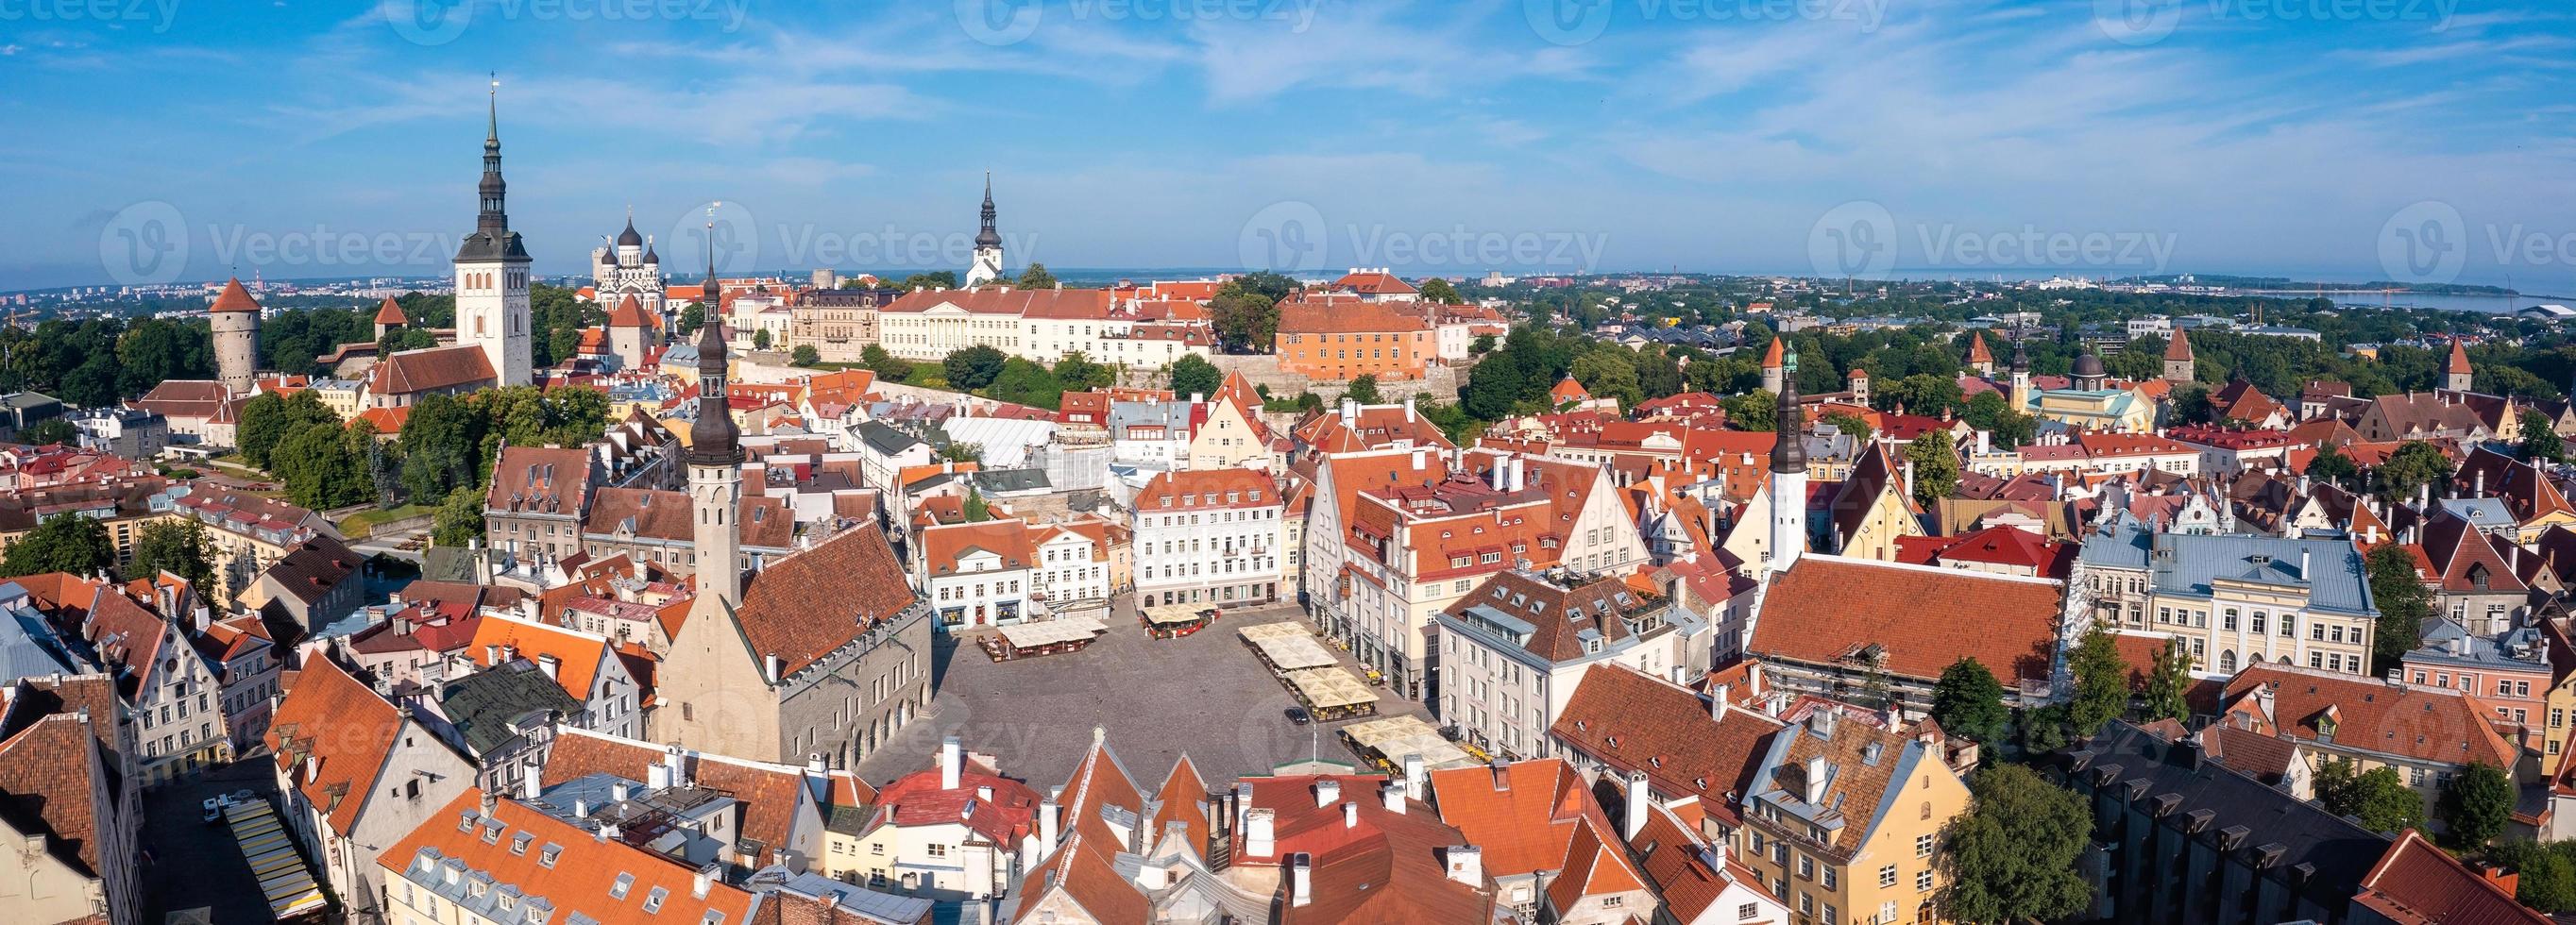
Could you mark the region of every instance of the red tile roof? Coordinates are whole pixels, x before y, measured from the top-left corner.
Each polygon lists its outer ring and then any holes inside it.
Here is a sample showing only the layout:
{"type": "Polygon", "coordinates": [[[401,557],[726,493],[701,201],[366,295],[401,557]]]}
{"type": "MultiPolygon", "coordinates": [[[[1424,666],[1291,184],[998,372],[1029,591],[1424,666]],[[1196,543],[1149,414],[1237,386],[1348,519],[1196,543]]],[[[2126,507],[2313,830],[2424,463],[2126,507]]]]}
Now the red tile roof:
{"type": "MultiPolygon", "coordinates": [[[[759,864],[772,863],[777,852],[786,848],[801,796],[809,785],[802,769],[684,751],[682,762],[691,783],[725,792],[739,802],[742,814],[736,826],[739,838],[761,842],[765,849],[759,864]]],[[[540,785],[550,787],[592,774],[605,773],[639,783],[650,780],[649,769],[668,754],[662,746],[566,726],[554,741],[540,776],[540,785]]]]}
{"type": "Polygon", "coordinates": [[[2508,890],[2469,869],[2413,829],[2406,830],[2364,877],[2355,902],[2396,922],[2411,925],[2542,925],[2553,920],[2519,904],[2508,890]]]}
{"type": "Polygon", "coordinates": [[[379,395],[400,395],[458,388],[479,383],[488,384],[498,380],[482,349],[472,344],[398,352],[384,358],[370,371],[369,393],[379,395]]]}
{"type": "Polygon", "coordinates": [[[916,599],[881,529],[870,527],[846,531],[815,547],[774,562],[754,577],[735,616],[754,653],[780,656],[784,673],[793,673],[916,603],[916,599]]]}
{"type": "Polygon", "coordinates": [[[1845,663],[1873,644],[1882,648],[1888,673],[1930,681],[1960,657],[1974,657],[2010,687],[2015,680],[2049,677],[2063,587],[2057,581],[1809,554],[1802,557],[1769,588],[1747,649],[1757,656],[1823,664],[1845,663]]]}
{"type": "Polygon", "coordinates": [[[112,802],[95,787],[109,778],[102,771],[90,720],[69,714],[56,714],[40,719],[0,743],[0,831],[11,828],[42,837],[46,848],[64,863],[92,876],[102,875],[98,811],[112,802]]]}
{"type": "Polygon", "coordinates": [[[309,658],[275,708],[265,739],[282,774],[289,778],[337,833],[350,835],[360,809],[387,761],[405,721],[395,707],[326,658],[309,658]]]}
{"type": "Polygon", "coordinates": [[[1339,291],[1347,291],[1370,295],[1395,295],[1416,293],[1417,289],[1389,272],[1371,270],[1354,270],[1333,282],[1329,288],[1339,291]]]}
{"type": "Polygon", "coordinates": [[[1747,792],[1756,766],[1781,723],[1752,710],[1730,709],[1723,721],[1715,717],[1711,703],[1696,692],[1620,665],[1597,665],[1587,671],[1550,730],[1551,737],[1619,772],[1645,772],[1653,789],[1671,799],[1695,795],[1707,812],[1732,825],[1741,795],[1747,792]]]}
{"type": "Polygon", "coordinates": [[[2521,752],[2489,723],[2494,709],[2480,698],[2450,689],[2428,688],[2290,666],[2264,664],[2247,667],[2226,683],[2222,702],[2227,710],[2260,710],[2255,688],[2272,684],[2271,726],[2306,742],[2320,741],[2319,721],[2332,710],[2337,730],[2330,743],[2335,746],[2398,755],[2422,761],[2458,765],[2481,762],[2509,770],[2513,767],[2521,752]]]}
{"type": "Polygon", "coordinates": [[[407,317],[396,299],[392,297],[386,297],[381,304],[379,311],[374,319],[374,324],[385,325],[403,325],[408,323],[407,317]]]}
{"type": "Polygon", "coordinates": [[[257,312],[261,310],[261,306],[236,277],[229,279],[220,294],[213,300],[208,309],[209,312],[257,312]]]}
{"type": "Polygon", "coordinates": [[[1270,475],[1247,469],[1226,469],[1170,471],[1156,474],[1136,496],[1132,508],[1140,513],[1174,510],[1213,510],[1273,507],[1282,505],[1282,496],[1270,475]]]}

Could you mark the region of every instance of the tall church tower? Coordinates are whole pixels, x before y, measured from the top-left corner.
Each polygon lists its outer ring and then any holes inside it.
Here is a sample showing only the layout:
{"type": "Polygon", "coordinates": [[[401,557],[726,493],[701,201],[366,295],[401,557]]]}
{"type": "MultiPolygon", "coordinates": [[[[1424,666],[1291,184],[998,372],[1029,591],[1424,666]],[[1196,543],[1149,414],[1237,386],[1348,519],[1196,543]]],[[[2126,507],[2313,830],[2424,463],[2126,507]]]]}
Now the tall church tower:
{"type": "Polygon", "coordinates": [[[981,226],[973,252],[973,263],[963,283],[967,288],[1000,279],[1002,264],[1002,243],[996,227],[997,216],[992,194],[989,171],[987,173],[985,190],[981,208],[981,226]]]}
{"type": "Polygon", "coordinates": [[[2025,345],[2017,341],[2013,358],[2009,397],[2012,410],[2017,413],[2029,413],[2030,385],[2029,360],[2025,345]]]}
{"type": "Polygon", "coordinates": [[[455,298],[458,343],[480,347],[501,386],[528,385],[532,380],[532,336],[529,269],[530,260],[518,234],[508,229],[505,207],[505,186],[501,171],[501,148],[497,136],[497,79],[491,90],[482,174],[478,189],[480,207],[476,230],[465,238],[454,261],[456,275],[455,298]]]}
{"type": "Polygon", "coordinates": [[[1778,394],[1775,416],[1776,436],[1768,487],[1771,507],[1769,542],[1770,556],[1765,575],[1787,571],[1805,549],[1809,538],[1806,524],[1807,466],[1803,444],[1804,420],[1796,385],[1796,355],[1790,352],[1782,359],[1782,387],[1778,394]]]}
{"type": "Polygon", "coordinates": [[[2163,379],[2178,384],[2187,384],[2195,380],[2195,359],[2184,328],[2176,326],[2173,330],[2163,362],[2163,379]]]}
{"type": "Polygon", "coordinates": [[[2451,348],[2444,369],[2444,388],[2451,391],[2468,392],[2473,390],[2474,376],[2470,361],[2463,344],[2457,337],[2452,337],[2451,348]]]}
{"type": "MultiPolygon", "coordinates": [[[[739,429],[730,419],[726,396],[727,356],[720,318],[711,317],[702,325],[697,343],[700,397],[686,458],[692,506],[698,600],[689,619],[730,619],[730,611],[741,603],[738,514],[741,495],[741,464],[745,457],[739,443],[739,429]]],[[[703,305],[720,305],[720,287],[715,272],[712,227],[709,223],[708,270],[702,293],[703,305]]]]}

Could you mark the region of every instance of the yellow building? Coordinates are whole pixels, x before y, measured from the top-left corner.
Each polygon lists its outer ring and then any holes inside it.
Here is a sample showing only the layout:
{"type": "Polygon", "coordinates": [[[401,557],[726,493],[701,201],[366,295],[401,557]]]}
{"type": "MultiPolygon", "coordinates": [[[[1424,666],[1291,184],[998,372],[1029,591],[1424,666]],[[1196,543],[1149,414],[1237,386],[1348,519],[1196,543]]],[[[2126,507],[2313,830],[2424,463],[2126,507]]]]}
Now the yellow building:
{"type": "Polygon", "coordinates": [[[1940,831],[1971,806],[1965,781],[1944,762],[1939,746],[1847,716],[1836,706],[1818,705],[1777,734],[1760,762],[1744,803],[1743,824],[1733,848],[1796,914],[1799,923],[1890,923],[1934,920],[1933,904],[1943,881],[1938,864],[1940,831]]]}

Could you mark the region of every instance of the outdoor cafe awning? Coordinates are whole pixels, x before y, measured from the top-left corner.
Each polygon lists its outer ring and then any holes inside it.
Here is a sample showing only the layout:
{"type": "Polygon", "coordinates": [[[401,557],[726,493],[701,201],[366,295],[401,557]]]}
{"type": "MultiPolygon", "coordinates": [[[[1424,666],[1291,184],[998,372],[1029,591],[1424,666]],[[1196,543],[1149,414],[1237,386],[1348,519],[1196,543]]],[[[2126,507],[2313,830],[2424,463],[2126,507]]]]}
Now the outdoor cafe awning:
{"type": "Polygon", "coordinates": [[[1282,670],[1308,669],[1334,665],[1337,661],[1311,634],[1294,622],[1279,622],[1244,628],[1242,634],[1274,668],[1282,670]]]}
{"type": "Polygon", "coordinates": [[[1299,669],[1288,674],[1288,680],[1311,707],[1318,709],[1339,709],[1374,704],[1377,698],[1364,683],[1345,669],[1337,667],[1299,669]]]}
{"type": "Polygon", "coordinates": [[[1433,770],[1478,766],[1479,762],[1442,736],[1431,726],[1418,717],[1408,715],[1380,718],[1351,724],[1340,729],[1353,744],[1366,751],[1371,751],[1391,762],[1400,762],[1408,755],[1420,755],[1426,767],[1433,770]]]}
{"type": "Polygon", "coordinates": [[[1071,642],[1088,642],[1098,633],[1105,631],[1105,627],[1097,621],[1085,618],[1060,620],[1018,624],[1001,627],[1000,632],[1006,642],[1016,649],[1036,648],[1071,642]]]}
{"type": "Polygon", "coordinates": [[[1144,617],[1148,624],[1158,626],[1182,625],[1203,620],[1199,613],[1203,608],[1186,605],[1167,605],[1145,608],[1144,617]]]}

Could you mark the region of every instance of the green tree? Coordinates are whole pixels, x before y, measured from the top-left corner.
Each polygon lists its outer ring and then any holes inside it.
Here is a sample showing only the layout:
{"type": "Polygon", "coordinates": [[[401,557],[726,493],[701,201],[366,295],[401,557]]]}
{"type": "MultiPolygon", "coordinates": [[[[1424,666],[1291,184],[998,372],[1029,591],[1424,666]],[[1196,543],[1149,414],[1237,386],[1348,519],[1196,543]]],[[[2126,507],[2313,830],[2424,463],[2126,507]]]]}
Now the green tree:
{"type": "Polygon", "coordinates": [[[755,349],[764,351],[769,350],[772,342],[771,332],[765,329],[754,330],[753,339],[755,349]]]}
{"type": "Polygon", "coordinates": [[[1932,718],[1949,733],[1966,737],[1985,746],[1999,746],[2009,732],[2010,712],[2004,703],[2005,691],[1993,673],[1972,657],[1963,657],[1944,669],[1935,686],[1931,710],[1932,718]]]}
{"type": "Polygon", "coordinates": [[[1064,387],[1056,375],[1036,363],[1016,357],[1007,359],[1000,374],[983,390],[983,394],[1001,401],[1053,410],[1059,408],[1064,387]]]}
{"type": "Polygon", "coordinates": [[[1083,351],[1074,351],[1067,354],[1054,365],[1052,372],[1064,391],[1087,391],[1114,385],[1119,374],[1115,367],[1094,362],[1083,351]]]}
{"type": "Polygon", "coordinates": [[[885,381],[899,383],[910,377],[914,370],[913,364],[909,361],[895,357],[881,346],[872,344],[862,350],[861,365],[875,373],[878,378],[885,381]]]}
{"type": "Polygon", "coordinates": [[[398,443],[400,450],[400,481],[413,502],[423,504],[437,504],[445,500],[453,489],[476,487],[484,476],[482,445],[487,427],[486,417],[455,397],[432,393],[419,399],[406,419],[398,443]]]}
{"type": "Polygon", "coordinates": [[[450,547],[462,547],[485,536],[485,498],[480,491],[460,490],[450,493],[435,511],[432,540],[435,545],[450,547]]]}
{"type": "Polygon", "coordinates": [[[1432,277],[1425,280],[1418,288],[1419,297],[1425,301],[1449,304],[1461,304],[1465,301],[1450,281],[1439,277],[1432,277]]]}
{"type": "Polygon", "coordinates": [[[921,289],[954,289],[959,287],[959,280],[955,272],[950,270],[940,270],[911,274],[893,286],[906,292],[921,289]]]}
{"type": "Polygon", "coordinates": [[[2377,546],[2366,556],[2366,567],[2373,598],[2381,613],[2375,628],[2372,673],[2378,676],[2395,667],[2404,655],[2420,645],[2423,623],[2432,616],[2432,596],[2417,573],[2417,563],[2412,554],[2395,543],[2377,546]]]}
{"type": "Polygon", "coordinates": [[[1570,375],[1591,395],[1619,400],[1622,407],[1633,408],[1645,398],[1635,352],[1622,347],[1608,346],[1587,352],[1576,358],[1571,366],[1570,375]]]}
{"type": "Polygon", "coordinates": [[[1376,376],[1372,375],[1361,375],[1349,383],[1344,393],[1344,398],[1366,405],[1382,404],[1386,401],[1381,394],[1376,376]]]}
{"type": "Polygon", "coordinates": [[[1772,392],[1757,389],[1743,394],[1721,398],[1718,404],[1726,412],[1728,425],[1741,430],[1762,432],[1775,431],[1777,427],[1777,412],[1778,396],[1772,392]]]}
{"type": "Polygon", "coordinates": [[[2357,488],[2361,486],[2360,471],[2356,463],[2336,446],[2329,444],[2320,447],[2310,461],[2304,473],[2316,480],[2344,487],[2357,488]]]}
{"type": "Polygon", "coordinates": [[[253,467],[266,469],[271,451],[284,436],[290,425],[283,398],[274,392],[264,392],[244,402],[238,412],[235,443],[244,461],[253,467]]]}
{"type": "Polygon", "coordinates": [[[1304,391],[1299,394],[1296,401],[1298,413],[1318,412],[1323,409],[1324,404],[1321,396],[1311,391],[1304,391]]]}
{"type": "Polygon", "coordinates": [[[965,522],[972,523],[988,521],[992,519],[988,502],[976,490],[969,488],[962,504],[962,512],[965,522]]]}
{"type": "Polygon", "coordinates": [[[1231,352],[1267,352],[1274,343],[1279,316],[1275,303],[1259,293],[1238,287],[1231,280],[1209,303],[1210,320],[1222,345],[1231,352]]]}
{"type": "Polygon", "coordinates": [[[1220,291],[1230,288],[1256,294],[1275,303],[1303,288],[1295,279],[1273,271],[1262,270],[1243,274],[1227,281],[1220,291]]]}
{"type": "Polygon", "coordinates": [[[684,337],[695,335],[706,322],[706,307],[700,302],[692,301],[680,310],[677,323],[678,333],[684,337]]]}
{"type": "Polygon", "coordinates": [[[136,537],[131,564],[124,571],[129,578],[146,579],[165,571],[190,581],[200,588],[211,588],[214,550],[202,524],[194,520],[165,520],[146,525],[136,537]]]}
{"type": "Polygon", "coordinates": [[[981,463],[982,449],[980,444],[969,442],[951,442],[938,450],[938,457],[945,461],[963,463],[981,463]]]}
{"type": "Polygon", "coordinates": [[[2159,652],[2147,680],[2147,687],[2139,709],[2142,721],[2165,719],[2181,721],[2190,717],[2186,695],[2193,682],[2190,674],[2192,661],[2181,640],[2173,637],[2159,652]]]}
{"type": "Polygon", "coordinates": [[[1049,270],[1041,263],[1031,262],[1017,278],[1016,284],[1020,289],[1045,289],[1058,287],[1059,283],[1049,270]]]}
{"type": "Polygon", "coordinates": [[[2466,849],[2480,848],[2503,833],[2511,819],[2516,797],[2515,786],[2504,771],[2491,764],[2475,762],[2442,786],[2437,801],[2437,814],[2448,830],[2448,839],[2452,845],[2466,849]]]}
{"type": "Polygon", "coordinates": [[[2422,828],[2425,822],[2424,801],[2418,793],[2406,785],[2395,769],[2383,766],[2357,775],[2354,763],[2346,758],[2331,758],[2320,764],[2312,788],[2319,803],[2331,814],[2358,817],[2364,827],[2374,831],[2394,833],[2409,828],[2422,828]]]}
{"type": "Polygon", "coordinates": [[[962,390],[970,391],[982,388],[999,376],[1008,357],[996,348],[985,344],[978,344],[949,353],[942,363],[949,386],[962,390]]]}
{"type": "Polygon", "coordinates": [[[279,442],[271,470],[278,475],[291,499],[300,506],[316,509],[328,509],[372,501],[376,491],[365,464],[351,453],[344,431],[336,425],[319,422],[299,425],[279,442]]]}
{"type": "Polygon", "coordinates": [[[2074,693],[2067,707],[2072,739],[2088,738],[2100,732],[2105,724],[2127,712],[2131,694],[2129,679],[2131,668],[2119,653],[2111,636],[2097,625],[2085,634],[2075,649],[2067,655],[2068,666],[2074,677],[2074,693]]]}
{"type": "Polygon", "coordinates": [[[51,572],[66,572],[86,576],[104,571],[115,563],[115,550],[104,525],[96,519],[67,513],[47,518],[12,545],[0,559],[0,571],[11,577],[51,572]]]}
{"type": "Polygon", "coordinates": [[[799,344],[791,352],[791,363],[796,366],[810,368],[820,363],[819,351],[813,346],[809,344],[799,344]]]}
{"type": "Polygon", "coordinates": [[[1187,354],[1170,364],[1168,372],[1169,387],[1176,394],[1184,398],[1191,395],[1212,395],[1222,387],[1224,376],[1212,363],[1195,354],[1187,354]]]}
{"type": "Polygon", "coordinates": [[[2567,457],[2564,441],[2554,430],[2548,417],[2537,410],[2527,409],[2522,412],[2520,422],[2522,437],[2519,449],[2521,457],[2527,460],[2545,460],[2555,462],[2565,462],[2567,457]]]}
{"type": "Polygon", "coordinates": [[[1971,780],[1973,807],[1946,827],[1943,863],[1949,870],[1948,884],[1938,899],[1942,917],[1953,921],[1991,923],[2045,921],[2066,918],[2081,910],[2093,895],[2076,864],[2088,845],[2094,822],[2082,798],[2022,766],[1997,762],[1984,766],[1971,780]]]}
{"type": "Polygon", "coordinates": [[[1470,344],[1470,354],[1476,356],[1482,356],[1491,352],[1496,345],[1495,335],[1487,334],[1478,336],[1470,344]]]}
{"type": "Polygon", "coordinates": [[[2576,912],[2576,864],[2571,864],[2570,853],[2576,851],[2576,842],[2564,841],[2546,845],[2519,839],[2496,844],[2488,853],[2489,861],[2517,872],[2515,899],[2524,905],[2546,913],[2576,912]]]}
{"type": "Polygon", "coordinates": [[[20,442],[31,446],[41,446],[76,443],[79,436],[78,429],[65,418],[57,417],[40,421],[21,430],[17,435],[20,442]]]}
{"type": "Polygon", "coordinates": [[[2376,470],[2380,485],[2380,494],[2384,499],[2401,500],[2412,498],[2423,486],[2440,484],[2450,478],[2452,467],[2448,458],[2428,441],[2410,440],[2402,443],[2376,470]]]}
{"type": "Polygon", "coordinates": [[[1960,461],[1949,430],[1929,430],[1908,443],[1905,458],[1915,466],[1913,493],[1916,502],[1927,506],[1956,494],[1961,471],[1960,461]]]}

